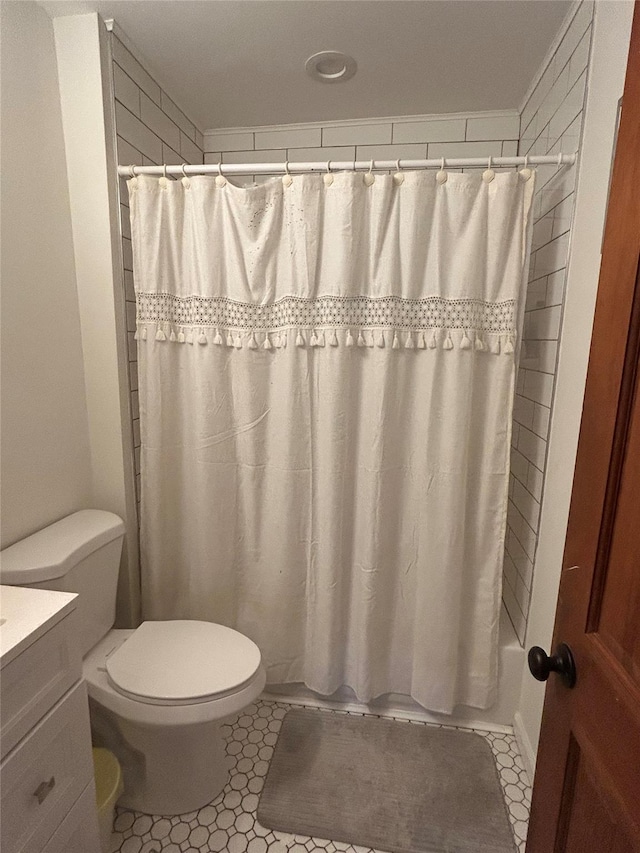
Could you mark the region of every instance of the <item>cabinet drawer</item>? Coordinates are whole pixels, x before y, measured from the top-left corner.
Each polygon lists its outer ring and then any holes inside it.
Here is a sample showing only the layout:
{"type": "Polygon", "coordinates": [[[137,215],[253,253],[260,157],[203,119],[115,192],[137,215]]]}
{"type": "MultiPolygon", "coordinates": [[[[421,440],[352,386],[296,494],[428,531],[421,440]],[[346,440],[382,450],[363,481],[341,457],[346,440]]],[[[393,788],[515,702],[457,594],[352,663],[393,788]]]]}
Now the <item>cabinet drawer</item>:
{"type": "Polygon", "coordinates": [[[87,697],[85,683],[80,681],[45,717],[38,725],[0,765],[1,787],[0,806],[3,818],[0,833],[0,848],[3,853],[39,853],[92,779],[93,771],[87,697]]]}
{"type": "Polygon", "coordinates": [[[94,784],[90,783],[85,790],[41,853],[101,853],[101,846],[99,832],[94,784]]]}
{"type": "Polygon", "coordinates": [[[2,709],[2,720],[0,732],[1,757],[5,756],[50,709],[82,675],[82,663],[73,626],[74,613],[70,613],[34,642],[19,655],[3,667],[0,674],[0,705],[2,709]]]}

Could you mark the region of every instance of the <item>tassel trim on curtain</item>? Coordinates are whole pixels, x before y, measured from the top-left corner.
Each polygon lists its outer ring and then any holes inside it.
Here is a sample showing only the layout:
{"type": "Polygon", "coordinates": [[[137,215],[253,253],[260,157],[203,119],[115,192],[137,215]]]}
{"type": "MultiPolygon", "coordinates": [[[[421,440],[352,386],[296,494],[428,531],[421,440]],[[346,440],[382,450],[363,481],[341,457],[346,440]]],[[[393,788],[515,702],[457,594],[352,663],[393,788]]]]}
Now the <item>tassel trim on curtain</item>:
{"type": "Polygon", "coordinates": [[[223,297],[178,296],[164,293],[143,293],[137,293],[137,321],[136,340],[153,340],[193,344],[225,346],[236,349],[271,350],[285,348],[290,334],[294,346],[318,348],[342,346],[362,348],[387,347],[396,350],[458,349],[497,354],[513,354],[515,347],[515,301],[487,302],[482,300],[433,297],[422,299],[404,299],[400,297],[356,297],[328,296],[312,299],[290,296],[265,305],[240,302],[223,297]]]}
{"type": "Polygon", "coordinates": [[[176,327],[163,323],[154,325],[138,322],[134,338],[139,341],[152,339],[164,342],[225,346],[234,349],[271,350],[286,348],[289,334],[295,346],[316,348],[344,346],[349,347],[385,348],[411,350],[458,349],[497,354],[513,354],[515,347],[515,334],[482,333],[460,330],[443,330],[426,333],[422,331],[415,333],[398,330],[349,329],[345,330],[328,329],[287,329],[274,332],[261,333],[232,330],[176,327]]]}

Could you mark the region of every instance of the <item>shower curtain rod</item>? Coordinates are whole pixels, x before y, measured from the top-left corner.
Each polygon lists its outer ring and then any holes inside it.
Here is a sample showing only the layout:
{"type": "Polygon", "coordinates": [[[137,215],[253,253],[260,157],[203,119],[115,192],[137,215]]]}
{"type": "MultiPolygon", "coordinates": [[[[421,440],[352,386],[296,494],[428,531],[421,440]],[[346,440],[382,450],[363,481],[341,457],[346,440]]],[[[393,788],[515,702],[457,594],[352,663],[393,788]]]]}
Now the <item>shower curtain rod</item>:
{"type": "Polygon", "coordinates": [[[576,161],[576,154],[560,154],[554,155],[514,156],[483,158],[450,158],[355,161],[292,162],[229,164],[169,165],[137,166],[118,165],[118,175],[122,177],[130,177],[134,175],[176,175],[219,174],[228,176],[266,174],[276,175],[289,173],[293,174],[350,171],[413,170],[440,168],[480,168],[549,165],[564,166],[573,165],[576,161]]]}

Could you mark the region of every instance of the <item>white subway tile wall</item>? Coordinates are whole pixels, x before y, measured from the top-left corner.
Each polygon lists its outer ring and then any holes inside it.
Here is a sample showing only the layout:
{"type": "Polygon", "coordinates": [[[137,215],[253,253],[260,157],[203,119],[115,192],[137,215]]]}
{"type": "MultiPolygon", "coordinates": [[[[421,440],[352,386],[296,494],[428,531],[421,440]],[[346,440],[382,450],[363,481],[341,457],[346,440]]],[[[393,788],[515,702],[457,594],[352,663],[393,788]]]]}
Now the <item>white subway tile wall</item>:
{"type": "MultiPolygon", "coordinates": [[[[538,167],[531,255],[520,360],[514,410],[511,467],[503,582],[503,598],[520,642],[524,643],[536,554],[540,508],[543,497],[548,431],[553,405],[557,352],[561,332],[566,268],[573,211],[576,168],[538,167]]],[[[523,109],[520,118],[519,155],[538,155],[576,152],[580,142],[593,17],[593,1],[584,0],[577,8],[573,19],[523,109]]],[[[484,133],[483,124],[477,123],[477,133],[484,133]]]]}
{"type": "MultiPolygon", "coordinates": [[[[519,139],[519,115],[514,113],[475,113],[464,116],[397,117],[379,120],[313,124],[236,129],[219,129],[204,133],[205,162],[222,164],[297,161],[343,161],[381,159],[420,159],[445,156],[508,156],[517,154],[519,139]]],[[[248,184],[264,180],[271,176],[234,176],[233,183],[248,184]]]]}
{"type": "MultiPolygon", "coordinates": [[[[392,143],[393,124],[389,122],[377,124],[342,125],[322,127],[322,147],[351,145],[386,144],[392,143]]],[[[413,141],[411,140],[396,140],[400,141],[413,141]]]]}
{"type": "MultiPolygon", "coordinates": [[[[184,163],[195,165],[203,162],[203,135],[146,71],[125,45],[112,32],[111,37],[118,163],[122,164],[155,165],[163,163],[178,165],[184,163]]],[[[135,326],[135,299],[129,214],[126,181],[121,179],[121,218],[128,355],[136,481],[136,497],[140,499],[140,428],[138,399],[137,348],[134,338],[135,326]]]]}
{"type": "MultiPolygon", "coordinates": [[[[355,146],[344,146],[322,147],[322,155],[324,159],[336,161],[350,161],[355,159],[356,155],[356,150],[355,146]]],[[[318,160],[318,148],[289,148],[288,153],[289,161],[306,162],[313,162],[318,160]]]]}
{"type": "MultiPolygon", "coordinates": [[[[418,121],[409,121],[402,123],[398,123],[393,126],[392,142],[396,144],[402,143],[437,142],[458,142],[467,140],[466,132],[467,124],[474,119],[427,120],[418,121]]],[[[497,119],[488,119],[489,123],[495,123],[497,119]]],[[[517,136],[517,129],[513,135],[517,136]]]]}

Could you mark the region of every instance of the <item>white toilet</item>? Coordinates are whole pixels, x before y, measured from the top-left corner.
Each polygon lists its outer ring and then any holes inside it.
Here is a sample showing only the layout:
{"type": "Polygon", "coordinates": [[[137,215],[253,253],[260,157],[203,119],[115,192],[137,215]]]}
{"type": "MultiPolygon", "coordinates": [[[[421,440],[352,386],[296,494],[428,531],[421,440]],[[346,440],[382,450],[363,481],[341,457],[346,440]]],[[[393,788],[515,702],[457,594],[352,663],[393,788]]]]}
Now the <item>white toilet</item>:
{"type": "Polygon", "coordinates": [[[80,593],[75,614],[90,702],[92,727],[98,740],[116,755],[123,769],[125,789],[119,803],[135,810],[156,815],[173,815],[194,811],[216,798],[228,779],[224,746],[219,727],[221,719],[236,713],[254,701],[264,688],[266,678],[258,646],[239,632],[214,623],[186,620],[144,623],[135,630],[113,630],[118,570],[125,528],[121,518],[109,512],[86,510],[72,514],[2,551],[0,563],[0,583],[69,591],[80,593]]]}

